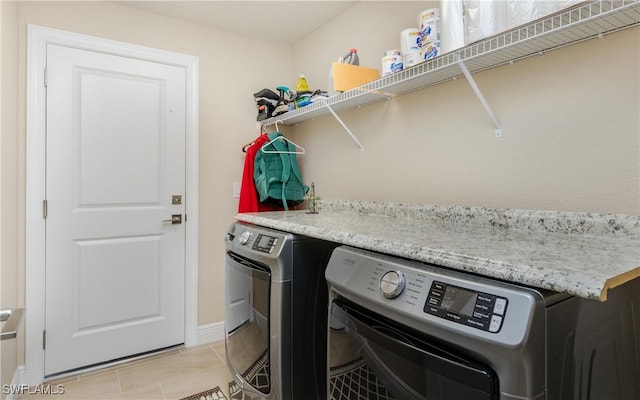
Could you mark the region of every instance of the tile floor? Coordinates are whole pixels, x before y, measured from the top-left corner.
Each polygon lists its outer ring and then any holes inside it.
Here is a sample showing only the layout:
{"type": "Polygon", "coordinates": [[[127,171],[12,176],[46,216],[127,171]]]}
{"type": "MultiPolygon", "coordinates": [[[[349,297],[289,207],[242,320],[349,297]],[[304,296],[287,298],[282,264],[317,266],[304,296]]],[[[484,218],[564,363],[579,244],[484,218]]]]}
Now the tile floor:
{"type": "Polygon", "coordinates": [[[226,365],[224,341],[191,348],[183,348],[95,371],[46,382],[45,386],[50,385],[52,393],[59,392],[56,385],[63,385],[64,393],[41,395],[32,388],[29,393],[19,395],[18,400],[52,400],[81,399],[85,400],[100,399],[146,399],[150,400],[179,399],[219,386],[224,391],[227,398],[231,399],[228,384],[232,380],[226,365]]]}

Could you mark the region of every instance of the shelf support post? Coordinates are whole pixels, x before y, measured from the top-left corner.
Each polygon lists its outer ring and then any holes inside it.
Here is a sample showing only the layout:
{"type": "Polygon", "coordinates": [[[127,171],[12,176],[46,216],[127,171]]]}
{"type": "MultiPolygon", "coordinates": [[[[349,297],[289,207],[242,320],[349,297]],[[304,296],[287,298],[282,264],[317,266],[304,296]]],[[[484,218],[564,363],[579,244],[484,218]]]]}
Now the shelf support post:
{"type": "Polygon", "coordinates": [[[460,59],[458,54],[455,54],[454,56],[459,66],[473,90],[488,114],[492,121],[495,127],[495,137],[502,137],[502,129],[501,125],[495,116],[490,107],[476,83],[463,61],[460,59]]]}
{"type": "Polygon", "coordinates": [[[360,148],[360,152],[362,153],[364,152],[364,148],[360,141],[357,138],[343,121],[335,112],[332,108],[328,103],[327,99],[323,99],[324,105],[329,111],[333,116],[340,124],[346,132],[347,132],[360,148]]]}

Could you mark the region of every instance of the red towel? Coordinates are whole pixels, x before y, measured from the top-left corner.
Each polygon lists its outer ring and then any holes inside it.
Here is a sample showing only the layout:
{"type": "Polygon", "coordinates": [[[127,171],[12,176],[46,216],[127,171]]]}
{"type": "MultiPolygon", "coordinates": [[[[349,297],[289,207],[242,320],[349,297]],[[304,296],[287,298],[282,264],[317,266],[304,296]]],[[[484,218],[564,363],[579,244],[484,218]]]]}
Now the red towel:
{"type": "Polygon", "coordinates": [[[272,211],[280,209],[278,208],[262,204],[259,201],[254,179],[254,166],[255,156],[262,146],[269,141],[268,134],[264,134],[259,137],[247,148],[242,179],[238,210],[240,213],[251,212],[272,211]]]}

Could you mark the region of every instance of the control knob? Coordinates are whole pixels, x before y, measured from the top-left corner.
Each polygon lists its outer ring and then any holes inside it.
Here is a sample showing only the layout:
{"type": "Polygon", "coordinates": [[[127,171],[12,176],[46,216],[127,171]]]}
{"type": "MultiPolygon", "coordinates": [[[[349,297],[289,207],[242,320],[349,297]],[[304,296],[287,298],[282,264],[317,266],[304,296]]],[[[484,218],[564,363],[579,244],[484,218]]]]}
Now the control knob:
{"type": "Polygon", "coordinates": [[[392,299],[398,297],[403,291],[405,287],[405,278],[403,273],[399,271],[387,271],[382,277],[380,281],[380,290],[383,295],[387,298],[392,299]]]}
{"type": "Polygon", "coordinates": [[[251,232],[247,231],[245,231],[240,235],[239,239],[239,243],[242,245],[246,245],[249,241],[251,236],[251,232]]]}

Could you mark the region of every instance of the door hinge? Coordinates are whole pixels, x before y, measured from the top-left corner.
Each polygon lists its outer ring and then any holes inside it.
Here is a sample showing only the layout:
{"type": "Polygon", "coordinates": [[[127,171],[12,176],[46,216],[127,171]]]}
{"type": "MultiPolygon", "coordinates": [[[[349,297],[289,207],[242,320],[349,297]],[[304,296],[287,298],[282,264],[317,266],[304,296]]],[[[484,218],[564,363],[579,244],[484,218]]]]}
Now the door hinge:
{"type": "Polygon", "coordinates": [[[186,224],[187,220],[187,214],[185,214],[184,217],[184,221],[186,224]]]}
{"type": "Polygon", "coordinates": [[[46,219],[48,215],[48,202],[47,200],[43,200],[43,218],[46,219]]]}
{"type": "Polygon", "coordinates": [[[47,87],[48,85],[48,69],[45,68],[44,73],[44,86],[47,87]]]}
{"type": "Polygon", "coordinates": [[[43,344],[43,350],[46,350],[46,330],[43,330],[42,342],[43,344]]]}

